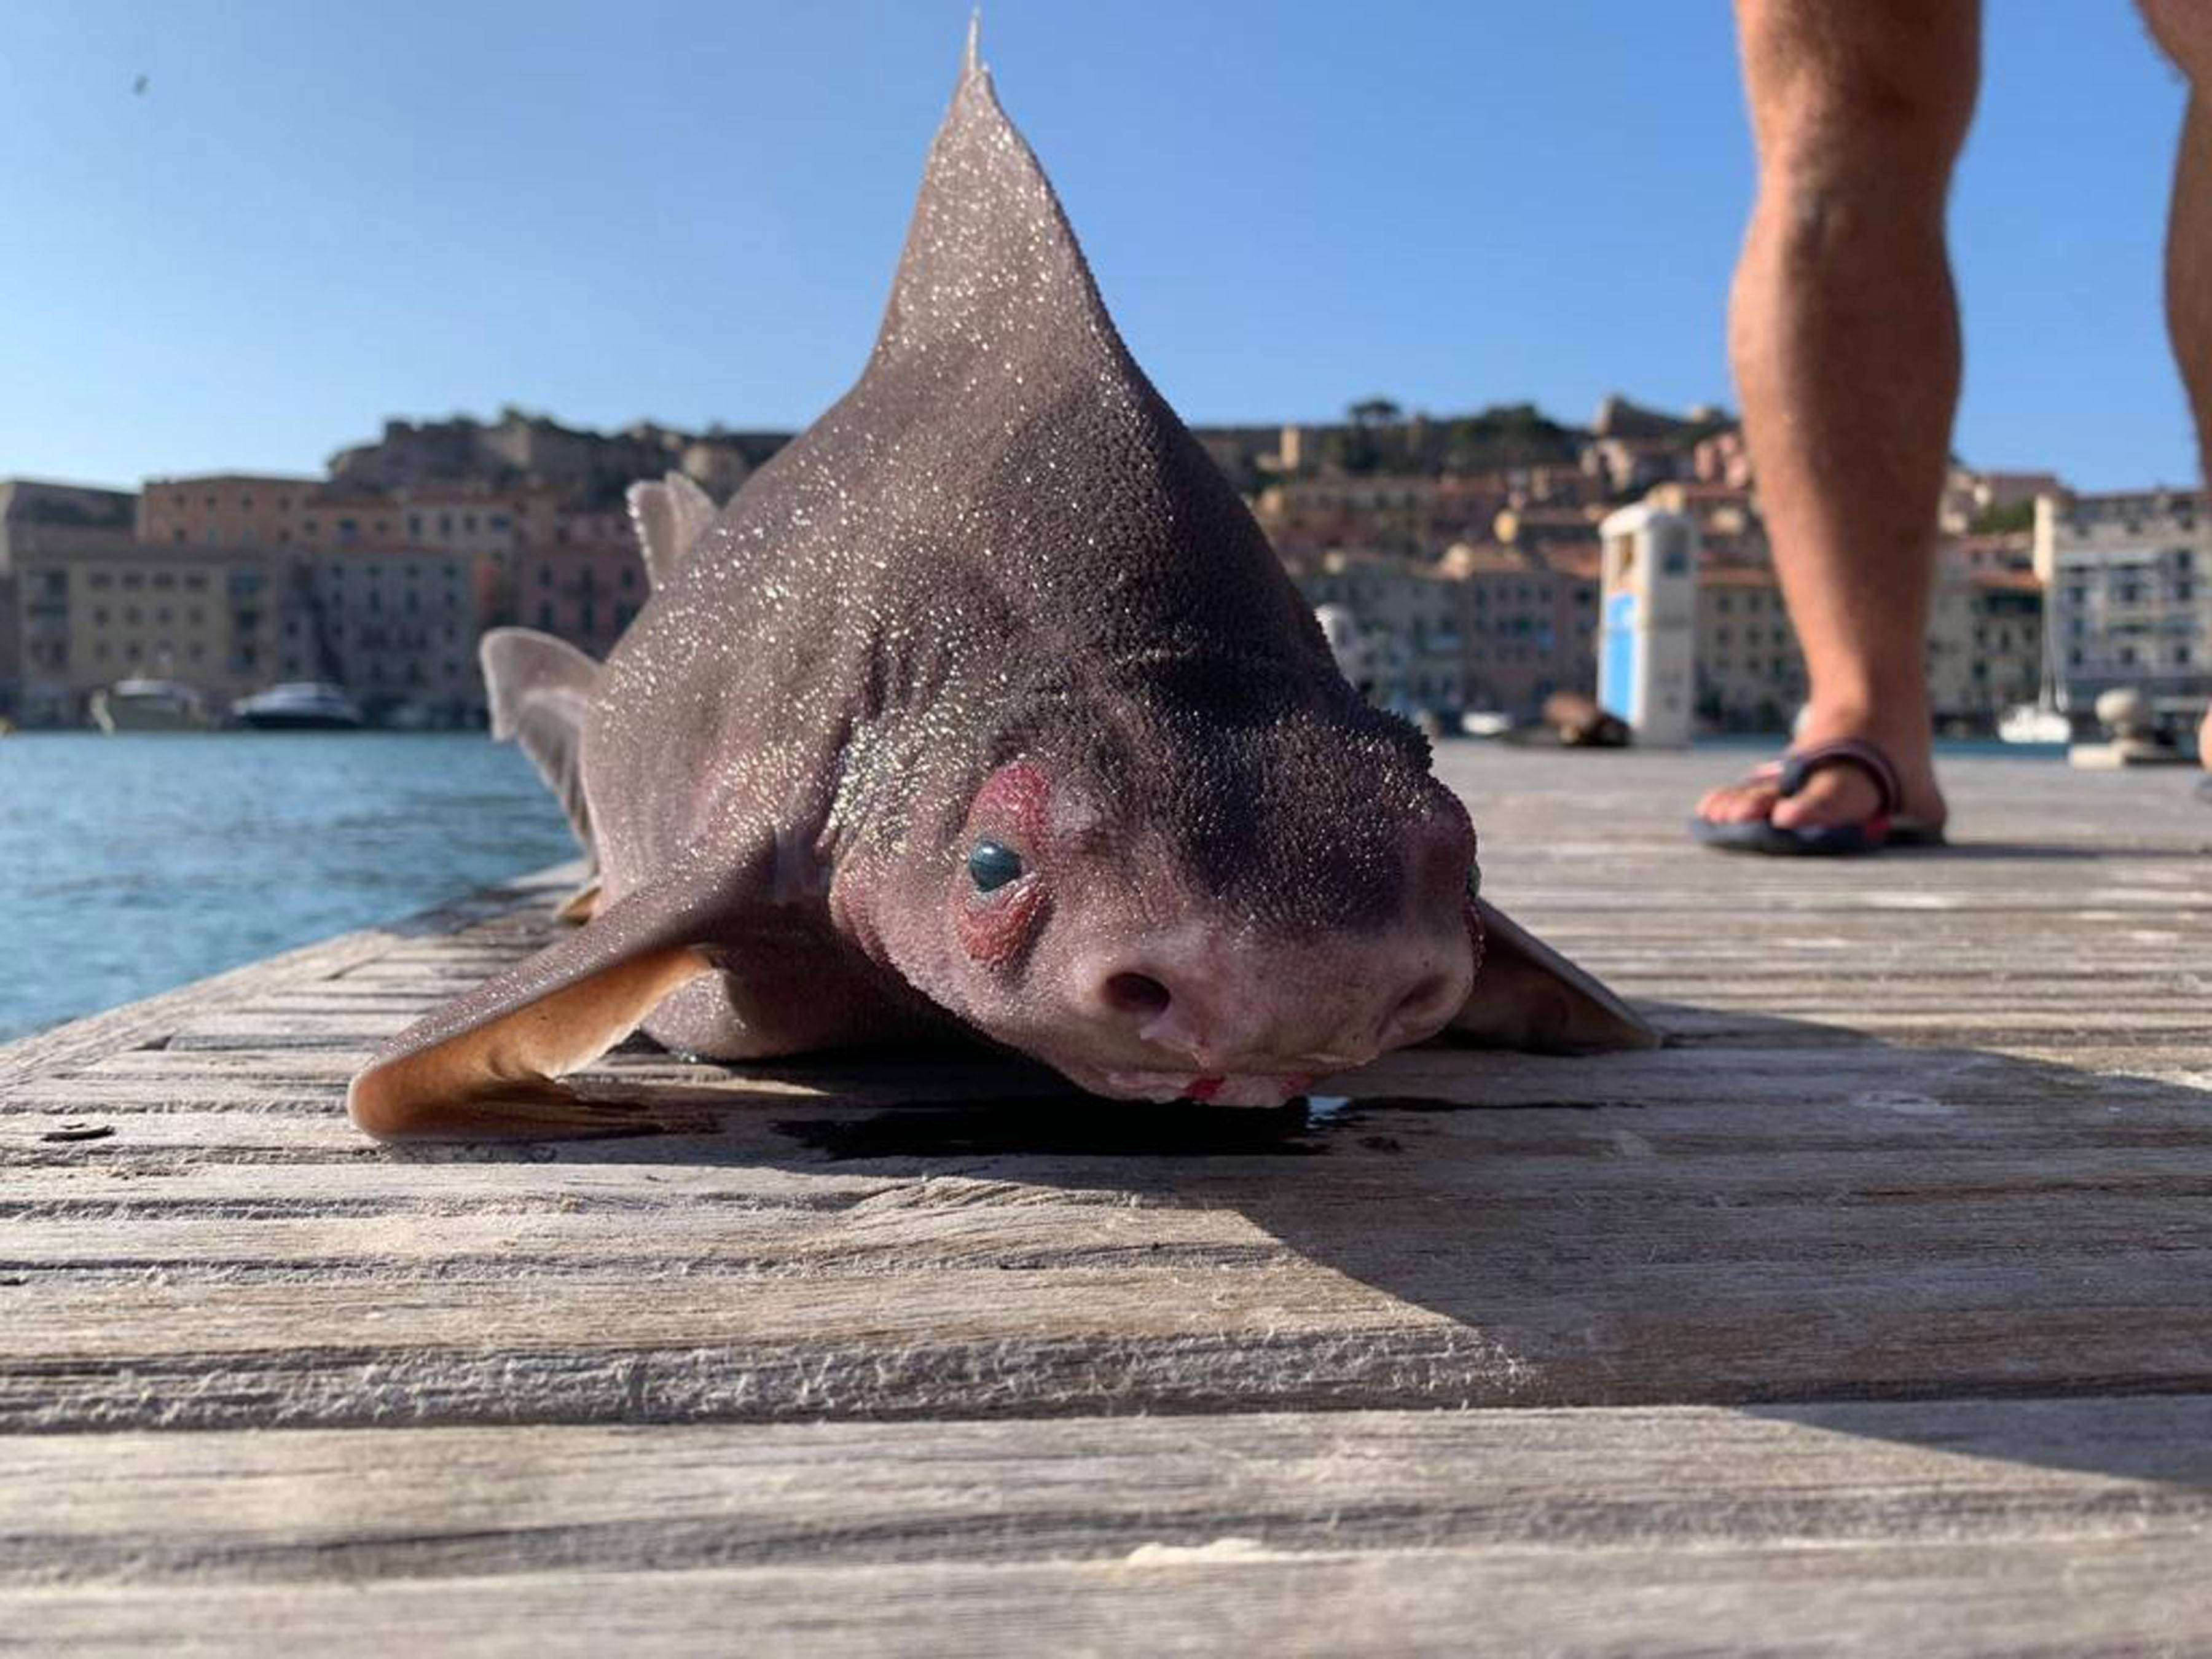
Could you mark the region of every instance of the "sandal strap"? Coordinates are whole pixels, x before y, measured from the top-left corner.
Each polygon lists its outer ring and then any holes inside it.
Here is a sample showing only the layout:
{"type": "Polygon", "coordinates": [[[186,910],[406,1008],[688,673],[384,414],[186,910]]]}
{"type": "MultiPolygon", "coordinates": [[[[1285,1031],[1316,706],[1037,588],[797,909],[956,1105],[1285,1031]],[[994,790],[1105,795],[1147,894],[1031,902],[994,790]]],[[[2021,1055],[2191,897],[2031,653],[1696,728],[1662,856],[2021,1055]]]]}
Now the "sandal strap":
{"type": "Polygon", "coordinates": [[[1800,793],[1818,772],[1840,765],[1855,766],[1872,780],[1880,795],[1879,816],[1892,817],[1902,804],[1902,787],[1894,765],[1879,747],[1862,738],[1843,738],[1790,752],[1782,758],[1778,776],[1780,794],[1786,798],[1800,793]]]}

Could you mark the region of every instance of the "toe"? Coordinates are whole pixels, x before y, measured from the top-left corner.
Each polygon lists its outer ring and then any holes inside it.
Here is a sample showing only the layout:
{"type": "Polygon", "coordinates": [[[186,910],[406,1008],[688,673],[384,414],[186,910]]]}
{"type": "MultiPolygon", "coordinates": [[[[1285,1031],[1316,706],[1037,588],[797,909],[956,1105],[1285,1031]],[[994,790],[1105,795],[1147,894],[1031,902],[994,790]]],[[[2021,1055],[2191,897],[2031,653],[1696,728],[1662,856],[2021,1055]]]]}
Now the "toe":
{"type": "Polygon", "coordinates": [[[1715,788],[1706,793],[1698,804],[1698,816],[1714,823],[1733,824],[1756,821],[1766,816],[1777,793],[1771,787],[1760,785],[1741,785],[1715,788]]]}
{"type": "Polygon", "coordinates": [[[1814,827],[1820,828],[1863,823],[1878,811],[1881,796],[1871,780],[1851,769],[1834,767],[1814,775],[1798,794],[1778,801],[1771,814],[1771,821],[1779,828],[1814,827]]]}

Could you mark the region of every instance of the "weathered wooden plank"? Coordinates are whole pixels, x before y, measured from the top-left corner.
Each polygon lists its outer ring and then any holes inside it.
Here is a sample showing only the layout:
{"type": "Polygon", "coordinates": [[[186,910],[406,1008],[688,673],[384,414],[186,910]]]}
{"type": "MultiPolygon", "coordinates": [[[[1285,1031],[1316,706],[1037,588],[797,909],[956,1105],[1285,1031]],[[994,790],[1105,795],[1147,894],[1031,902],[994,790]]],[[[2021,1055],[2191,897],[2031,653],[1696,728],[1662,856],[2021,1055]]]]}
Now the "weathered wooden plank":
{"type": "Polygon", "coordinates": [[[378,1586],[184,1587],[0,1591],[0,1629],[31,1632],[22,1647],[43,1653],[313,1650],[319,1654],[384,1656],[398,1650],[538,1656],[637,1652],[720,1659],[734,1650],[843,1655],[1221,1654],[1462,1656],[1475,1652],[1635,1658],[1677,1654],[2159,1655],[2196,1652],[2204,1627],[2202,1535],[2148,1535],[2083,1542],[1853,1545],[1774,1551],[1657,1547],[1608,1553],[1599,1573],[1581,1553],[1539,1547],[1508,1552],[1418,1551],[1382,1555],[1255,1552],[1228,1538],[1191,1554],[1159,1551],[1108,1563],[705,1569],[681,1574],[543,1573],[520,1579],[454,1579],[378,1586]]]}
{"type": "Polygon", "coordinates": [[[2212,1533],[2212,1399],[2202,1395],[2074,1401],[1820,1404],[1777,1408],[1324,1413],[1017,1422],[233,1432],[15,1438],[5,1443],[9,1478],[0,1488],[0,1585],[191,1581],[307,1583],[528,1573],[554,1564],[592,1570],[672,1571],[721,1565],[1114,1559],[1146,1547],[1185,1550],[1236,1535],[1271,1551],[1809,1546],[1856,1541],[1937,1544],[2212,1533]]]}
{"type": "Polygon", "coordinates": [[[1717,1411],[1364,1413],[1014,1424],[824,1425],[757,1429],[453,1431],[107,1437],[13,1442],[0,1498],[0,1630],[40,1651],[307,1643],[342,1653],[419,1646],[471,1650],[720,1652],[747,1645],[842,1655],[921,1650],[1649,1653],[1697,1650],[1948,1653],[2185,1650],[2212,1631],[2212,1590],[2201,1569],[2212,1522],[2212,1403],[2203,1398],[1802,1407],[1759,1415],[1717,1411]]]}

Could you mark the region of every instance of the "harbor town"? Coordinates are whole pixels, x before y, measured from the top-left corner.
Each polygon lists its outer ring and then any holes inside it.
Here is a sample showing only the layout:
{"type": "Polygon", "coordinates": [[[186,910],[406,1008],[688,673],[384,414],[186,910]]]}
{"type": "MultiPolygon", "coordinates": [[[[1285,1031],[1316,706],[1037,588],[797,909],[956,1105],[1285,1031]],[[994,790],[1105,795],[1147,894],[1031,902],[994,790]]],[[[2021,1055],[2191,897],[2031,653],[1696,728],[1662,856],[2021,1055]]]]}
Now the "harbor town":
{"type": "MultiPolygon", "coordinates": [[[[602,659],[644,601],[646,580],[623,495],[632,482],[678,471],[720,501],[778,451],[788,434],[640,426],[600,434],[509,408],[494,420],[387,421],[379,439],[338,449],[320,477],[234,473],[147,478],[135,489],[0,478],[0,715],[20,727],[197,728],[228,723],[465,729],[487,718],[474,641],[489,627],[520,623],[602,659]]],[[[1804,670],[1775,575],[1741,430],[1724,410],[1662,413],[1612,396],[1580,427],[1522,404],[1435,417],[1369,398],[1336,423],[1200,428],[1198,436],[1243,493],[1304,594],[1346,622],[1340,656],[1375,701],[1446,732],[1532,724],[1554,696],[1596,694],[1607,522],[1638,506],[1689,529],[1690,722],[1700,732],[1784,730],[1805,691],[1804,670]]],[[[1942,732],[2056,743],[2089,732],[2096,697],[2116,688],[2140,691],[2156,725],[2185,742],[2212,691],[2212,519],[2192,489],[2075,493],[2053,471],[1986,471],[1954,465],[1941,504],[1939,569],[1926,647],[1930,696],[1942,732]]]]}

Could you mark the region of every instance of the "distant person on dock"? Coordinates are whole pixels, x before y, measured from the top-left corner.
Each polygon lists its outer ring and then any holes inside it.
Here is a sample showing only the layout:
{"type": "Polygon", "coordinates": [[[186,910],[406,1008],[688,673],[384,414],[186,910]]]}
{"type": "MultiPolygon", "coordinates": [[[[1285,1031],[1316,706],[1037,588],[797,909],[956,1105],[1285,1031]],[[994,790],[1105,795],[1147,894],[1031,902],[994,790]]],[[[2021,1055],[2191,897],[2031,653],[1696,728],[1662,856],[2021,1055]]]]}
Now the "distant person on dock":
{"type": "MultiPolygon", "coordinates": [[[[1861,851],[1905,839],[1939,840],[1948,811],[1935,774],[1923,647],[1936,556],[1936,527],[1960,377],[1960,332],[1946,243],[1945,204],[1953,167],[1969,125],[1978,79],[1980,0],[1736,0],[1741,51],[1759,166],[1759,191],[1731,295],[1730,349],[1778,576],[1807,662],[1811,695],[1790,759],[1703,798],[1694,825],[1701,840],[1763,851],[1861,851]]],[[[2166,267],[2169,328],[2209,468],[2212,438],[2212,0],[2140,0],[2152,34],[2191,83],[2172,201],[2166,267]]],[[[2212,765],[2212,712],[2207,712],[2199,749],[2212,765]]]]}

